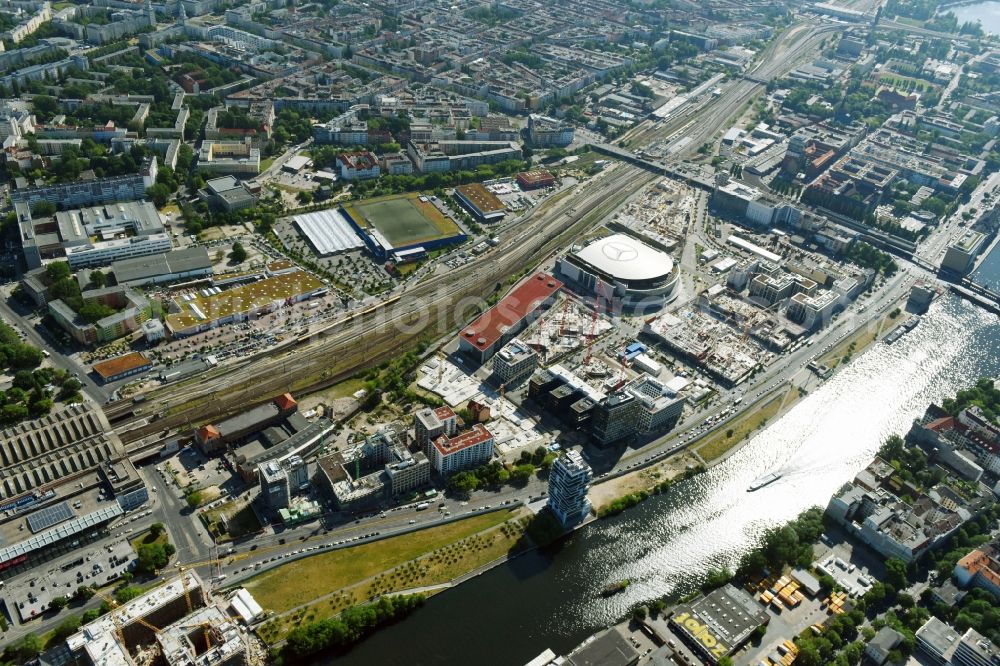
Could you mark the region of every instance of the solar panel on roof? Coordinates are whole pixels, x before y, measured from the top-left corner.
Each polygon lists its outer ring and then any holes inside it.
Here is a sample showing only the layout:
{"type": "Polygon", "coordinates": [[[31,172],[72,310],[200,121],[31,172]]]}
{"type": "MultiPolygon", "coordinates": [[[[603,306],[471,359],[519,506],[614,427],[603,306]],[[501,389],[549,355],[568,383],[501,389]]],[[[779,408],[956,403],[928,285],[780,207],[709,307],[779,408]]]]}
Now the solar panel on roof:
{"type": "Polygon", "coordinates": [[[60,503],[40,510],[28,516],[27,521],[30,529],[34,534],[52,526],[74,517],[74,515],[66,501],[60,503]]]}

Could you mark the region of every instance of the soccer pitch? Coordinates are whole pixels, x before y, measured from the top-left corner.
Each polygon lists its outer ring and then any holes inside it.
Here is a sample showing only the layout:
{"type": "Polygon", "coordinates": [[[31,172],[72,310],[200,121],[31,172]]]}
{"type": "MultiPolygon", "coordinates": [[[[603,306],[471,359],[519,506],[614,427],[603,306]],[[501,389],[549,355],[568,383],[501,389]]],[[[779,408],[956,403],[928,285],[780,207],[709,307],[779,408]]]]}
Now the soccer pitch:
{"type": "Polygon", "coordinates": [[[454,236],[462,233],[456,224],[442,213],[429,201],[420,201],[419,194],[408,194],[359,201],[345,206],[350,215],[363,226],[377,229],[393,247],[399,248],[454,236]]]}

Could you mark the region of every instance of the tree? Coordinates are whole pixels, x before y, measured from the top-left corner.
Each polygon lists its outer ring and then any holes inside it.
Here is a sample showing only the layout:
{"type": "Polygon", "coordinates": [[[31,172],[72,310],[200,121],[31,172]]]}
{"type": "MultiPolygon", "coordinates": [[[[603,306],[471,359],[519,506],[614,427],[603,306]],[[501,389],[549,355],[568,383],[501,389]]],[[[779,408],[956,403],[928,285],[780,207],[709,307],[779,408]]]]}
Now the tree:
{"type": "Polygon", "coordinates": [[[535,467],[531,464],[519,464],[513,468],[510,474],[510,482],[515,485],[520,486],[526,485],[534,471],[535,467]]]}
{"type": "Polygon", "coordinates": [[[462,496],[467,496],[479,487],[479,479],[474,473],[467,471],[462,471],[452,476],[449,480],[448,484],[450,489],[462,496]]]}
{"type": "Polygon", "coordinates": [[[164,524],[160,522],[155,522],[150,527],[150,534],[154,540],[158,538],[165,530],[164,524]]]}
{"type": "Polygon", "coordinates": [[[58,611],[66,607],[69,603],[66,597],[61,595],[53,598],[50,602],[51,607],[58,611]]]}
{"type": "Polygon", "coordinates": [[[171,191],[167,185],[163,183],[158,182],[146,189],[146,194],[152,201],[157,208],[161,208],[165,206],[171,195],[171,191]]]}
{"type": "Polygon", "coordinates": [[[247,260],[247,253],[243,245],[236,240],[233,245],[229,256],[233,262],[240,264],[247,260]]]}
{"type": "Polygon", "coordinates": [[[31,213],[33,217],[44,217],[53,215],[57,210],[55,205],[48,201],[39,201],[32,206],[31,213]]]}
{"type": "Polygon", "coordinates": [[[102,271],[98,270],[94,270],[90,272],[89,277],[90,282],[100,289],[106,286],[108,278],[107,274],[102,271]]]}
{"type": "Polygon", "coordinates": [[[905,562],[898,558],[889,558],[885,563],[886,573],[885,582],[897,590],[901,590],[907,588],[907,566],[905,562]]]}
{"type": "Polygon", "coordinates": [[[71,270],[68,262],[61,261],[59,262],[52,262],[46,266],[46,274],[49,280],[53,283],[58,282],[70,276],[71,274],[71,270]]]}

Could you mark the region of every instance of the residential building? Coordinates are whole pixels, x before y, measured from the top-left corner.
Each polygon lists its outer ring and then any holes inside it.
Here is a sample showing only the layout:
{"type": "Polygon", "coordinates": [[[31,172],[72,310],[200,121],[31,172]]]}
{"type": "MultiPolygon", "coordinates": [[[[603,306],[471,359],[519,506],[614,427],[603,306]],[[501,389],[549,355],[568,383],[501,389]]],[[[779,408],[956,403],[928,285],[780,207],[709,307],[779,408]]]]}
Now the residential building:
{"type": "Polygon", "coordinates": [[[567,147],[574,141],[575,131],[573,126],[567,122],[532,113],[529,117],[528,130],[528,139],[530,144],[536,147],[567,147]]]}
{"type": "Polygon", "coordinates": [[[916,561],[928,551],[939,547],[986,504],[982,494],[967,498],[960,495],[944,482],[923,490],[909,486],[903,486],[894,469],[883,460],[877,458],[852,481],[846,484],[831,498],[826,510],[827,515],[853,535],[887,558],[896,557],[906,562],[916,561]],[[910,504],[900,499],[893,491],[900,487],[917,498],[910,504]]]}
{"type": "Polygon", "coordinates": [[[903,636],[897,631],[889,627],[882,627],[870,641],[865,645],[864,654],[868,661],[876,666],[883,666],[889,659],[890,655],[899,645],[903,640],[903,636]]]}
{"type": "Polygon", "coordinates": [[[378,160],[375,155],[369,152],[353,152],[351,153],[343,153],[337,156],[337,166],[340,177],[345,180],[351,180],[377,178],[381,172],[381,168],[378,160]]]}
{"type": "Polygon", "coordinates": [[[99,304],[110,308],[115,312],[92,323],[85,321],[61,299],[48,301],[48,313],[77,343],[84,345],[109,342],[139,330],[142,326],[160,311],[159,300],[152,300],[131,288],[120,285],[86,291],[81,294],[83,304],[99,304]]]}
{"type": "Polygon", "coordinates": [[[590,512],[591,506],[587,495],[590,482],[593,476],[591,468],[576,450],[570,450],[555,460],[550,471],[548,487],[549,491],[548,507],[565,527],[570,527],[583,521],[590,512]]]}
{"type": "Polygon", "coordinates": [[[493,457],[494,445],[494,436],[482,425],[477,423],[469,430],[451,437],[444,434],[433,440],[430,457],[432,465],[439,474],[447,476],[462,470],[471,469],[487,463],[493,457]]]}
{"type": "Polygon", "coordinates": [[[424,408],[415,413],[414,422],[415,440],[418,446],[429,455],[431,442],[441,435],[452,436],[457,432],[457,415],[448,405],[437,408],[424,408]]]}
{"type": "Polygon", "coordinates": [[[958,585],[963,588],[975,587],[985,590],[1000,600],[1000,541],[995,540],[972,551],[958,561],[955,567],[953,574],[958,585]]]}

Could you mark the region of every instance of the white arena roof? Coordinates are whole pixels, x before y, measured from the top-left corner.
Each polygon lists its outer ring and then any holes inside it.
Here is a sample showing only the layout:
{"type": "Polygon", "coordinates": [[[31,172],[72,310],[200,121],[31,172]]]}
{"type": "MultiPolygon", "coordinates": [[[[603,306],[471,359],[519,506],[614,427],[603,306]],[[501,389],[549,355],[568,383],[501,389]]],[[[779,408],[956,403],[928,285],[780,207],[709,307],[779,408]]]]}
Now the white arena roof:
{"type": "Polygon", "coordinates": [[[328,209],[294,216],[294,221],[301,231],[321,256],[362,248],[364,244],[339,209],[328,209]]]}
{"type": "Polygon", "coordinates": [[[652,280],[668,274],[673,270],[673,260],[669,255],[624,234],[615,234],[594,241],[576,253],[579,258],[616,279],[627,281],[652,280]]]}

